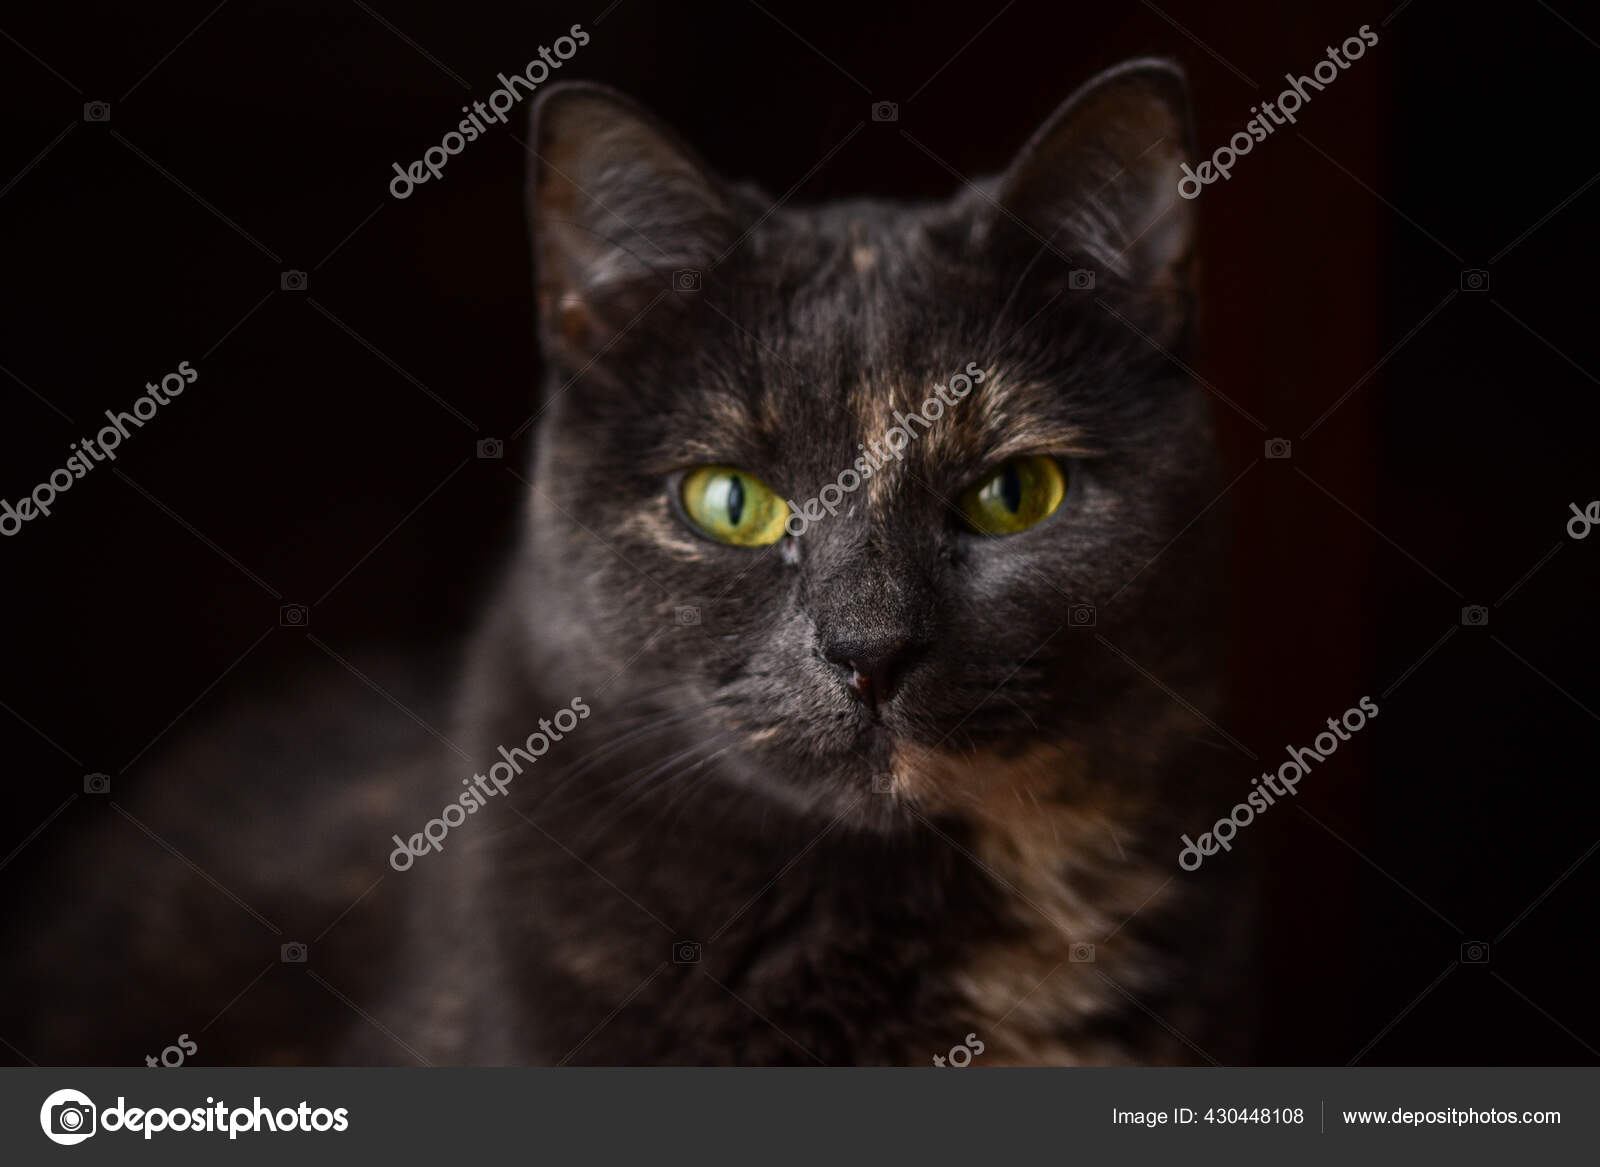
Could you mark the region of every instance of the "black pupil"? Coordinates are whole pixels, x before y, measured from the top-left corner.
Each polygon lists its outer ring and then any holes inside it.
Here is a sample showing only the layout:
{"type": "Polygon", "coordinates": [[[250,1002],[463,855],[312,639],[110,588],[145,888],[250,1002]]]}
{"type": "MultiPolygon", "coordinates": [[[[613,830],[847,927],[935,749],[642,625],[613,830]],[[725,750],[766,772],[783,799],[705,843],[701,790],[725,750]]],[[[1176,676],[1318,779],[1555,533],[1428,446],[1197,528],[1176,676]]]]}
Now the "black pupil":
{"type": "Polygon", "coordinates": [[[1013,514],[1019,513],[1022,499],[1022,485],[1020,476],[1015,466],[1008,465],[1002,472],[1001,477],[1000,491],[1001,497],[1009,511],[1013,514]]]}
{"type": "Polygon", "coordinates": [[[729,522],[731,526],[738,526],[741,521],[744,503],[744,491],[741,479],[737,476],[731,476],[726,496],[726,503],[729,522]]]}

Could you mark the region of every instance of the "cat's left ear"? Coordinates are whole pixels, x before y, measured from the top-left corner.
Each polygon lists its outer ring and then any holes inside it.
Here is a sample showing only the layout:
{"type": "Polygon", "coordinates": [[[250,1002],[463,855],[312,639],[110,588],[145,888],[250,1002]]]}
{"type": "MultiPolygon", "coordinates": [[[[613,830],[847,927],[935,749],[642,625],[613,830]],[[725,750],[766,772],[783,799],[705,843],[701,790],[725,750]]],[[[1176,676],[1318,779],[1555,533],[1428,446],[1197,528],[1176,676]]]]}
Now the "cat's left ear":
{"type": "Polygon", "coordinates": [[[548,89],[533,107],[531,137],[534,155],[530,164],[528,186],[541,331],[547,352],[582,361],[598,352],[661,294],[698,289],[702,273],[737,235],[729,190],[673,132],[619,92],[591,83],[565,83],[548,89]]]}
{"type": "Polygon", "coordinates": [[[1071,270],[1094,272],[1094,286],[1103,292],[1124,291],[1175,310],[1187,302],[1195,227],[1192,201],[1179,196],[1180,166],[1192,157],[1193,137],[1187,85],[1182,71],[1169,61],[1143,59],[1127,62],[1095,77],[1069,98],[1034,135],[999,181],[990,237],[993,243],[1038,260],[1033,275],[1069,288],[1083,288],[1083,275],[1073,282],[1071,270]]]}

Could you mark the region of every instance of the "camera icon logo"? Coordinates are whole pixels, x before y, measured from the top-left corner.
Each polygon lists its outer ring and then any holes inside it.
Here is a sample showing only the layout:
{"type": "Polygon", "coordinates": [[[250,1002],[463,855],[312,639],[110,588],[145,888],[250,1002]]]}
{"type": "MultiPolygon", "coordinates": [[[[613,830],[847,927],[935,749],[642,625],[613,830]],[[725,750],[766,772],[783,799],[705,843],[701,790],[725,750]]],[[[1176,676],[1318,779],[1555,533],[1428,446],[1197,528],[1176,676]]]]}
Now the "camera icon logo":
{"type": "Polygon", "coordinates": [[[672,274],[672,287],[674,291],[682,293],[693,292],[699,292],[702,288],[702,272],[696,268],[676,269],[672,274]]]}
{"type": "Polygon", "coordinates": [[[1079,942],[1071,945],[1069,952],[1069,961],[1075,963],[1095,963],[1095,944],[1084,942],[1079,942]]]}
{"type": "Polygon", "coordinates": [[[283,604],[280,608],[279,622],[281,627],[302,628],[308,625],[309,610],[304,604],[283,604]]]}
{"type": "Polygon", "coordinates": [[[476,446],[476,454],[479,459],[490,460],[497,460],[502,458],[504,448],[502,439],[492,438],[488,438],[477,441],[476,446]]]}
{"type": "Polygon", "coordinates": [[[75,1145],[94,1135],[97,1128],[97,1110],[94,1103],[83,1093],[70,1089],[61,1089],[50,1094],[41,1106],[40,1121],[44,1133],[51,1141],[61,1145],[75,1145]]]}
{"type": "Polygon", "coordinates": [[[1284,460],[1291,458],[1292,444],[1289,439],[1268,439],[1265,444],[1264,454],[1267,459],[1284,460]]]}
{"type": "Polygon", "coordinates": [[[674,942],[672,949],[672,961],[677,964],[695,964],[700,962],[702,950],[701,942],[691,940],[679,940],[674,942]]]}
{"type": "Polygon", "coordinates": [[[885,773],[874,775],[871,780],[871,791],[875,794],[894,794],[894,779],[892,775],[885,773]]]}
{"type": "Polygon", "coordinates": [[[1088,604],[1077,604],[1069,607],[1068,612],[1068,619],[1070,624],[1075,627],[1092,627],[1096,625],[1097,619],[1097,611],[1094,605],[1088,604]]]}
{"type": "Polygon", "coordinates": [[[1461,964],[1480,965],[1488,964],[1490,959],[1490,946],[1487,942],[1475,941],[1470,941],[1462,944],[1460,950],[1460,960],[1461,964]]]}
{"type": "Polygon", "coordinates": [[[700,608],[692,606],[680,606],[675,609],[674,619],[677,626],[698,626],[701,622],[700,608]]]}
{"type": "Polygon", "coordinates": [[[304,271],[296,270],[286,270],[281,273],[280,280],[281,290],[289,292],[305,292],[308,287],[308,277],[304,271]]]}
{"type": "Polygon", "coordinates": [[[875,122],[898,122],[898,103],[886,101],[877,101],[871,105],[871,119],[875,122]]]}
{"type": "Polygon", "coordinates": [[[1490,289],[1490,273],[1484,269],[1464,269],[1460,276],[1460,290],[1470,292],[1484,292],[1490,289]]]}
{"type": "Polygon", "coordinates": [[[109,122],[111,115],[111,107],[109,103],[101,101],[92,101],[85,104],[83,108],[83,118],[84,122],[99,123],[109,122]]]}
{"type": "Polygon", "coordinates": [[[1482,627],[1487,625],[1489,620],[1489,611],[1484,605],[1470,605],[1463,608],[1461,618],[1463,626],[1472,627],[1482,627]]]}
{"type": "Polygon", "coordinates": [[[111,783],[110,776],[104,773],[97,772],[88,774],[84,778],[84,793],[89,794],[109,794],[111,783]]]}
{"type": "Polygon", "coordinates": [[[282,945],[280,952],[282,963],[306,963],[308,955],[308,946],[300,942],[290,942],[282,945]]]}
{"type": "Polygon", "coordinates": [[[1093,290],[1096,285],[1094,271],[1089,269],[1071,269],[1068,274],[1068,285],[1070,290],[1093,290]]]}

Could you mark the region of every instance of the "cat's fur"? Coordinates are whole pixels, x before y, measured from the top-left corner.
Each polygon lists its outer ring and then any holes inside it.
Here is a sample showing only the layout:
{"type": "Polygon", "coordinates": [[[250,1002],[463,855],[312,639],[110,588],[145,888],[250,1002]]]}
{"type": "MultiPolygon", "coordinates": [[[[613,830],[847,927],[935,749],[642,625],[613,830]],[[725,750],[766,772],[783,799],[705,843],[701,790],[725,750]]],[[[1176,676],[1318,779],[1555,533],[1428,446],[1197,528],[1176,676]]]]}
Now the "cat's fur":
{"type": "MultiPolygon", "coordinates": [[[[990,1063],[1181,1061],[1239,1054],[1243,1014],[1217,1024],[1219,999],[1240,986],[1242,901],[1220,904],[1174,864],[1178,832],[1213,815],[1214,736],[1162,686],[1207,710],[1218,700],[1217,562],[1210,525],[1184,530],[1214,495],[1206,399],[1166,354],[1184,352],[1192,327],[1192,208],[1174,193],[1190,135],[1182,78],[1168,65],[1138,61],[1094,80],[1049,121],[1002,178],[930,207],[861,202],[794,210],[719,180],[663,127],[609,90],[562,86],[540,102],[531,187],[543,345],[550,363],[523,550],[481,635],[465,706],[477,759],[490,759],[576,695],[595,707],[520,805],[535,825],[501,834],[473,860],[453,916],[472,920],[472,960],[498,973],[495,1004],[455,1001],[440,1022],[455,1057],[607,1063],[922,1063],[975,1032],[990,1063]],[[975,363],[987,376],[971,395],[802,537],[763,549],[722,546],[694,532],[672,497],[673,474],[701,462],[738,465],[797,501],[813,494],[949,377],[975,363]],[[950,501],[1000,459],[1028,452],[1071,458],[1072,490],[1060,513],[1031,531],[998,540],[964,533],[950,501]],[[918,656],[878,719],[850,695],[828,648],[838,640],[911,642],[918,656]],[[673,962],[677,939],[702,942],[698,963],[673,962]],[[1073,269],[1094,271],[1094,288],[1074,287],[1073,269]],[[1096,605],[1092,627],[1072,606],[1096,605]]],[[[416,939],[419,976],[399,1016],[424,1007],[443,975],[429,959],[449,950],[427,926],[416,939]]]]}
{"type": "MultiPolygon", "coordinates": [[[[1220,744],[1201,716],[1220,702],[1219,568],[1208,400],[1182,370],[1194,323],[1192,205],[1176,197],[1177,167],[1191,152],[1186,92],[1174,67],[1145,60],[1102,74],[1063,105],[1000,178],[960,189],[949,203],[909,206],[866,201],[797,209],[721,180],[651,117],[608,89],[575,84],[551,88],[535,109],[531,207],[546,380],[521,543],[470,652],[457,724],[470,761],[443,756],[405,784],[380,767],[372,796],[350,795],[377,837],[411,830],[575,697],[593,713],[490,805],[351,916],[367,953],[329,975],[353,1006],[345,1038],[304,1023],[224,1047],[232,1060],[652,1064],[924,1064],[974,1033],[985,1045],[979,1063],[1180,1062],[1244,1057],[1247,894],[1177,870],[1178,834],[1216,817],[1220,744]],[[984,381],[810,531],[762,549],[722,545],[696,533],[674,499],[676,475],[699,463],[736,465],[800,502],[970,363],[984,381]],[[1037,452],[1065,460],[1072,486],[1058,514],[1018,536],[984,538],[961,527],[952,500],[1002,459],[1037,452]],[[896,695],[873,710],[849,693],[837,646],[899,642],[913,652],[896,695]]],[[[164,903],[174,935],[191,930],[190,887],[164,903]]],[[[321,919],[361,880],[353,872],[303,913],[321,919]]],[[[72,940],[41,946],[62,961],[72,940]]]]}

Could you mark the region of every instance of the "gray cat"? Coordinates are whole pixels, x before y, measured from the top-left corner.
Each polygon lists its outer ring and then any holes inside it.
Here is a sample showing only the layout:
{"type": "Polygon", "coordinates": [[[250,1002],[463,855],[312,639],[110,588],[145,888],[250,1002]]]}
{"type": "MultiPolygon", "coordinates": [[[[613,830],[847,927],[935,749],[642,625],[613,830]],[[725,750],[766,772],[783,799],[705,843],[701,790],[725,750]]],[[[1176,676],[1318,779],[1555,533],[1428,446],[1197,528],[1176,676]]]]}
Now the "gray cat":
{"type": "MultiPolygon", "coordinates": [[[[292,902],[296,918],[325,921],[378,876],[374,843],[392,834],[391,873],[309,959],[322,984],[308,992],[268,978],[216,1025],[217,1060],[614,1064],[931,1064],[962,1044],[976,1064],[1174,1063],[1248,1056],[1249,886],[1177,869],[1179,833],[1216,816],[1220,748],[1205,719],[1221,701],[1220,566],[1209,401],[1183,370],[1195,321],[1193,205],[1176,194],[1192,138],[1183,76],[1165,62],[1134,61],[1097,77],[1066,102],[1001,175],[927,206],[864,200],[797,209],[716,177],[672,132],[610,89],[560,84],[537,103],[529,188],[545,381],[521,540],[467,657],[450,750],[391,766],[365,737],[324,776],[274,782],[277,819],[316,821],[317,831],[274,853],[253,811],[189,844],[264,856],[245,901],[292,902]]],[[[236,936],[214,932],[208,954],[166,981],[210,1003],[249,976],[236,936]]],[[[193,946],[192,886],[150,913],[193,946]]],[[[93,1057],[55,1025],[51,1060],[93,1057]]],[[[92,939],[51,939],[56,960],[92,939]]]]}
{"type": "MultiPolygon", "coordinates": [[[[496,975],[493,1002],[461,1002],[441,1024],[460,1040],[450,1057],[606,1063],[922,1063],[977,1033],[986,1063],[1162,1062],[1238,1053],[1248,1021],[1217,1002],[1240,984],[1242,898],[1219,908],[1173,861],[1185,808],[1204,821],[1215,754],[1201,723],[1144,674],[1213,709],[1219,680],[1215,532],[1189,524],[1214,495],[1206,399],[1173,365],[1192,332],[1192,206],[1175,194],[1190,138],[1184,81],[1170,65],[1136,61],[1097,78],[1065,104],[1002,177],[941,204],[911,207],[864,201],[797,211],[720,180],[651,117],[607,89],[560,86],[539,103],[530,191],[547,381],[523,547],[478,642],[465,708],[479,761],[527,739],[536,721],[581,695],[594,715],[541,761],[521,807],[535,825],[499,835],[477,855],[449,917],[470,922],[474,968],[496,975]]],[[[401,1017],[473,970],[437,971],[432,927],[417,942],[418,979],[401,1017]]]]}

